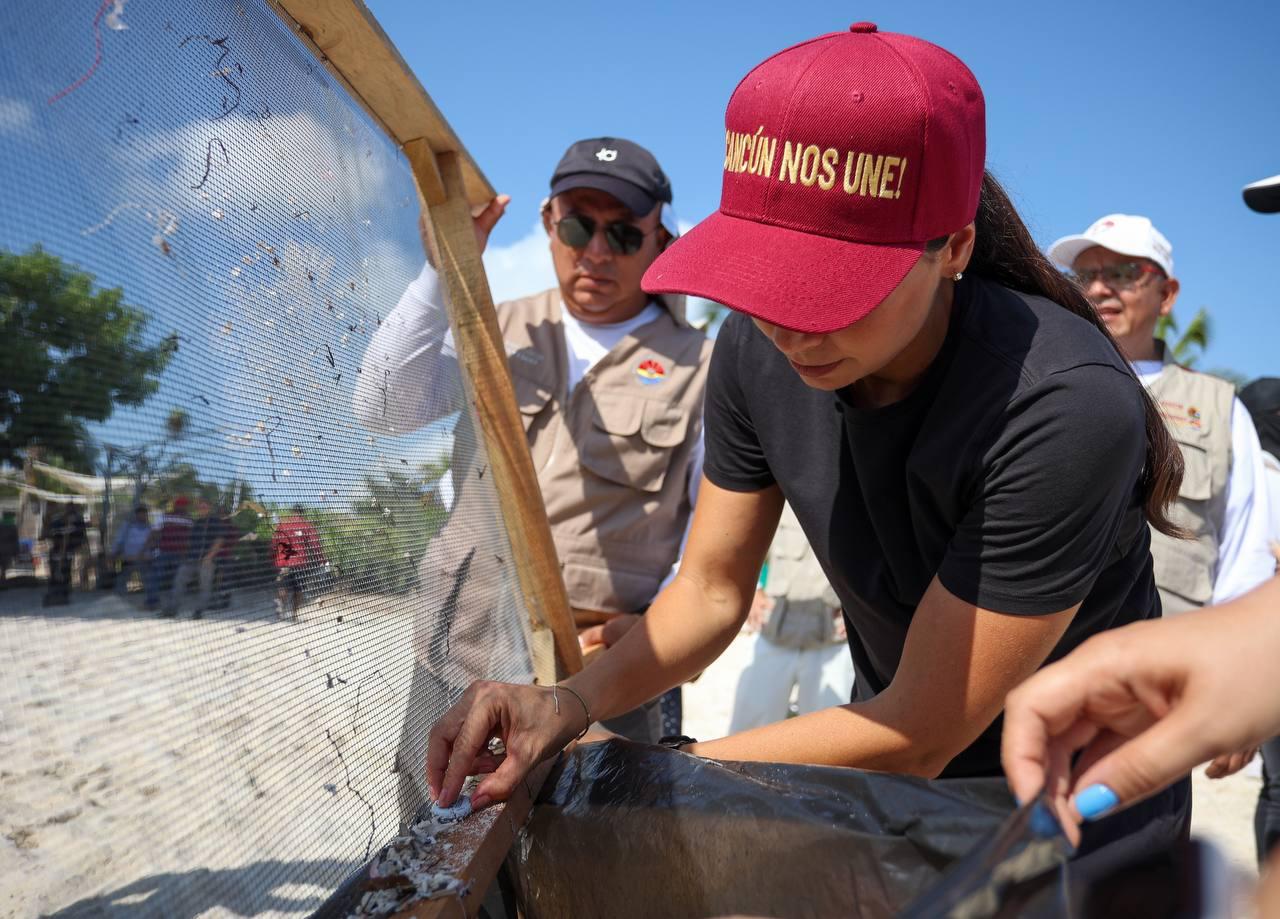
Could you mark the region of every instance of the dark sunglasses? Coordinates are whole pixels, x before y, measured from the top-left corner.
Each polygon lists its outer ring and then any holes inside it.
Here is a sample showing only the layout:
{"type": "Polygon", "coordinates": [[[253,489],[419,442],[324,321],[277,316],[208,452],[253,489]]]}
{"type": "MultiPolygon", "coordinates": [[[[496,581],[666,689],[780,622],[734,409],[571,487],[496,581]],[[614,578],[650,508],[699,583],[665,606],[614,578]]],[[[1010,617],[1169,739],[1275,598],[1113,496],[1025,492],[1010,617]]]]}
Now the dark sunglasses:
{"type": "MultiPolygon", "coordinates": [[[[658,229],[646,231],[633,224],[621,221],[604,224],[603,230],[607,244],[613,253],[623,255],[635,254],[642,247],[645,237],[658,229]]],[[[561,242],[572,248],[578,249],[585,248],[594,236],[599,225],[592,217],[576,214],[569,214],[556,221],[552,221],[561,242]]]]}
{"type": "Polygon", "coordinates": [[[1093,268],[1074,271],[1071,276],[1083,288],[1088,288],[1094,281],[1101,279],[1106,286],[1113,289],[1127,289],[1133,286],[1146,274],[1157,274],[1163,276],[1164,272],[1158,267],[1146,262],[1127,262],[1109,265],[1099,268],[1093,268]]]}

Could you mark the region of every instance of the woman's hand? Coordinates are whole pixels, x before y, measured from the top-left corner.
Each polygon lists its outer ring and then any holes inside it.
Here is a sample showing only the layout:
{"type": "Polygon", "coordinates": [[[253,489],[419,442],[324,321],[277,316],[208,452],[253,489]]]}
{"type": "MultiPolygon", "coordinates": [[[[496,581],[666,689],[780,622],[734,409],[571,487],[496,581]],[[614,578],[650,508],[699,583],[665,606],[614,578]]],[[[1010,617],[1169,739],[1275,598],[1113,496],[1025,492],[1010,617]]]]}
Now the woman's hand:
{"type": "Polygon", "coordinates": [[[1002,760],[1011,788],[1018,800],[1027,801],[1046,788],[1070,834],[1077,839],[1079,822],[1096,818],[1156,793],[1204,762],[1221,756],[1220,770],[1236,765],[1243,755],[1233,756],[1280,732],[1280,698],[1271,685],[1275,659],[1280,656],[1280,580],[1273,580],[1246,596],[1221,607],[1181,615],[1173,619],[1143,622],[1093,637],[1061,661],[1038,672],[1008,696],[1005,716],[1002,760]]]}
{"type": "Polygon", "coordinates": [[[443,807],[453,805],[468,775],[488,773],[473,793],[472,806],[477,810],[492,802],[505,800],[538,763],[558,752],[587,726],[585,706],[569,690],[481,681],[472,684],[457,703],[445,713],[430,731],[426,765],[428,782],[433,799],[443,807]],[[488,749],[493,738],[501,739],[506,755],[494,756],[488,749]]]}

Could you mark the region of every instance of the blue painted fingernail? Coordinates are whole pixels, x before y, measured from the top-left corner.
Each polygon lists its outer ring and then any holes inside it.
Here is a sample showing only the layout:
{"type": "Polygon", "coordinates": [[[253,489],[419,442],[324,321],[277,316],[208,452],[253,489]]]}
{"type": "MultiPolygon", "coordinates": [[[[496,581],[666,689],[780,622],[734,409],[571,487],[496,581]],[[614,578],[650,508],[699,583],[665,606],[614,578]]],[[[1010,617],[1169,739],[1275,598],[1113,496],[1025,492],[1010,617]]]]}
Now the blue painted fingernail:
{"type": "Polygon", "coordinates": [[[1082,818],[1087,821],[1095,820],[1105,815],[1117,806],[1119,802],[1118,797],[1114,791],[1105,785],[1101,784],[1094,784],[1078,794],[1075,799],[1075,805],[1082,818]]]}

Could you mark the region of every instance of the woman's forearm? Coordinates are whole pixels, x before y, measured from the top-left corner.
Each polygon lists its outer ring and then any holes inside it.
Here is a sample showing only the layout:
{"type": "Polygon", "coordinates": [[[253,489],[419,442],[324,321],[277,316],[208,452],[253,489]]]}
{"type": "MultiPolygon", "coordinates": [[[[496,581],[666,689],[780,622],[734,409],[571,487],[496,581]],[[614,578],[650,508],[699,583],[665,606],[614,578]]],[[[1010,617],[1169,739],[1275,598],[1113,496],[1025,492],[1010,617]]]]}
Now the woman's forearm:
{"type": "Polygon", "coordinates": [[[927,737],[895,718],[875,699],[867,702],[829,708],[729,736],[684,747],[685,752],[720,760],[781,762],[852,767],[875,771],[936,777],[950,757],[930,744],[927,737]]]}
{"type": "Polygon", "coordinates": [[[954,596],[935,578],[915,612],[896,674],[888,687],[870,700],[818,712],[698,746],[693,752],[714,758],[813,763],[934,777],[989,727],[1001,711],[1005,696],[1046,658],[1075,614],[1076,607],[1043,616],[1010,616],[978,608],[954,596]]]}

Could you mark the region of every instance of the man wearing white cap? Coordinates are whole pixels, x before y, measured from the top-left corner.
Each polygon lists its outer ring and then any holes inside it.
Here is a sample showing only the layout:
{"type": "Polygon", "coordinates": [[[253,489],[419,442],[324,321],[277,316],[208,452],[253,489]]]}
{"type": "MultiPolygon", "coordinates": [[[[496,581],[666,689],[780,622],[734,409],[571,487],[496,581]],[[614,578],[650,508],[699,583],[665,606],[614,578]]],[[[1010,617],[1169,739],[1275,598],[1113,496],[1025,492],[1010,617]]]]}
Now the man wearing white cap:
{"type": "Polygon", "coordinates": [[[1268,549],[1267,528],[1268,512],[1259,439],[1250,417],[1229,382],[1176,365],[1154,330],[1160,317],[1171,314],[1180,286],[1173,275],[1172,245],[1146,217],[1113,213],[1093,223],[1083,234],[1061,238],[1049,248],[1049,257],[1073,273],[1146,387],[1156,399],[1183,456],[1185,468],[1174,519],[1192,537],[1181,541],[1153,531],[1151,547],[1155,578],[1165,615],[1229,600],[1271,577],[1276,564],[1268,549]]]}

